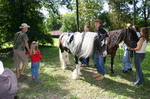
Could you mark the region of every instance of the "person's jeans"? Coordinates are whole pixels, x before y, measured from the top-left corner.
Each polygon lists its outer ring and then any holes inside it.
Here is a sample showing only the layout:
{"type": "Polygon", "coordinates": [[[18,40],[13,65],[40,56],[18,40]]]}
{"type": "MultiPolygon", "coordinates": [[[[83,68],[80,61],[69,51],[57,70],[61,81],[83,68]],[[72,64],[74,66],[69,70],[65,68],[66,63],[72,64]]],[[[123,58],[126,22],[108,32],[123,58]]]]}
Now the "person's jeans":
{"type": "Polygon", "coordinates": [[[136,71],[136,84],[138,85],[142,84],[142,83],[144,80],[142,71],[141,66],[141,64],[145,57],[145,53],[136,53],[135,51],[134,55],[134,59],[136,71]]]}
{"type": "Polygon", "coordinates": [[[35,63],[31,63],[31,71],[32,77],[35,77],[34,81],[37,82],[38,82],[38,71],[40,64],[40,62],[33,62],[35,63]]]}
{"type": "Polygon", "coordinates": [[[130,54],[129,50],[125,49],[127,50],[124,50],[123,62],[124,66],[123,70],[126,71],[129,69],[133,68],[132,67],[130,57],[131,59],[129,52],[130,54]]]}
{"type": "Polygon", "coordinates": [[[103,75],[105,74],[104,67],[104,57],[101,56],[101,54],[100,56],[98,52],[94,52],[94,61],[96,65],[96,68],[98,72],[99,73],[103,75]]]}
{"type": "Polygon", "coordinates": [[[83,58],[81,59],[81,63],[84,64],[89,65],[89,57],[87,58],[83,58]]]}

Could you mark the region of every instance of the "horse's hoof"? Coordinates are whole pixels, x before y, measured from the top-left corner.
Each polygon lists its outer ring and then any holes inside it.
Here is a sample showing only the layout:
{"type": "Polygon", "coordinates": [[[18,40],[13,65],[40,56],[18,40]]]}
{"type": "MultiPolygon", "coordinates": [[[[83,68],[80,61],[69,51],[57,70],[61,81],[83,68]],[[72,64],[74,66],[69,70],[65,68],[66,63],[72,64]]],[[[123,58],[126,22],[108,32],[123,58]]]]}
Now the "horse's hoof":
{"type": "Polygon", "coordinates": [[[72,79],[76,80],[78,78],[76,77],[72,77],[72,79]]]}
{"type": "Polygon", "coordinates": [[[76,76],[72,76],[72,79],[76,80],[76,79],[80,78],[76,76]]]}
{"type": "Polygon", "coordinates": [[[83,75],[80,71],[79,75],[83,75]]]}
{"type": "Polygon", "coordinates": [[[70,61],[69,63],[68,61],[67,65],[71,65],[70,61]]]}
{"type": "Polygon", "coordinates": [[[112,74],[114,74],[114,71],[111,71],[112,74]]]}
{"type": "Polygon", "coordinates": [[[65,67],[60,67],[64,70],[67,68],[65,67]]]}

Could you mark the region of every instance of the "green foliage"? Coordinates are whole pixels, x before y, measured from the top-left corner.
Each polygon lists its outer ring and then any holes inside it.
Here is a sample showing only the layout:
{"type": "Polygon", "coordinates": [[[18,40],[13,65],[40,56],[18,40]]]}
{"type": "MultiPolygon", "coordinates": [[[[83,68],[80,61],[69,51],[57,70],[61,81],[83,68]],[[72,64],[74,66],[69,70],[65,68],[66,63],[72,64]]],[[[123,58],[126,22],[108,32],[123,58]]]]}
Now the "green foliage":
{"type": "MultiPolygon", "coordinates": [[[[87,67],[81,67],[81,73],[84,74],[80,76],[80,79],[74,80],[71,77],[72,73],[75,68],[74,60],[72,55],[70,55],[71,61],[71,65],[68,65],[66,70],[62,70],[60,66],[59,58],[58,43],[58,39],[54,39],[56,45],[52,47],[40,46],[39,48],[41,52],[43,60],[40,64],[39,73],[39,83],[34,83],[31,77],[31,70],[30,72],[31,66],[27,65],[26,72],[29,76],[24,78],[24,77],[18,80],[19,84],[19,90],[17,94],[18,98],[21,99],[149,99],[150,95],[150,70],[149,66],[150,60],[150,46],[148,43],[145,60],[142,63],[142,69],[144,77],[144,81],[143,85],[139,86],[133,86],[133,82],[134,82],[136,77],[135,68],[133,64],[133,71],[130,71],[126,73],[122,73],[123,64],[122,61],[123,50],[122,49],[118,49],[114,61],[114,74],[110,74],[110,63],[111,57],[108,55],[106,59],[105,70],[106,75],[103,81],[99,81],[95,80],[92,76],[96,71],[92,58],[90,60],[90,65],[87,67]]],[[[13,65],[13,60],[12,58],[13,56],[11,52],[7,53],[0,53],[0,60],[3,61],[5,67],[9,68],[15,72],[15,69],[13,65]]]]}
{"type": "Polygon", "coordinates": [[[113,28],[111,27],[113,27],[110,19],[109,12],[104,12],[100,14],[98,18],[101,19],[102,23],[103,23],[103,27],[107,29],[108,30],[112,30],[113,28]]]}
{"type": "MultiPolygon", "coordinates": [[[[93,31],[93,22],[95,18],[98,18],[98,14],[100,14],[100,11],[101,13],[103,3],[102,0],[90,0],[89,2],[84,0],[80,0],[77,2],[79,2],[78,6],[79,4],[79,31],[83,31],[84,26],[87,25],[91,26],[91,27],[93,31]]],[[[75,12],[72,14],[67,14],[63,16],[62,23],[62,28],[60,28],[64,31],[69,31],[69,30],[73,31],[77,31],[77,27],[76,16],[75,12]]],[[[63,1],[67,3],[62,3],[66,5],[71,3],[70,1],[64,0],[63,1]]],[[[72,2],[72,6],[74,7],[72,7],[76,12],[76,8],[74,2],[72,2]]]]}
{"type": "Polygon", "coordinates": [[[142,19],[145,19],[143,20],[144,24],[145,25],[142,25],[146,27],[150,25],[150,0],[142,0],[142,5],[139,11],[139,15],[140,14],[142,19]]]}
{"type": "Polygon", "coordinates": [[[61,19],[61,17],[57,15],[53,15],[55,16],[49,16],[49,18],[47,18],[46,23],[46,24],[48,31],[59,30],[60,29],[62,24],[61,19]]]}
{"type": "Polygon", "coordinates": [[[83,31],[84,29],[83,28],[87,25],[88,25],[92,28],[90,29],[93,30],[93,22],[95,18],[98,18],[98,15],[99,17],[101,10],[102,12],[103,2],[102,0],[92,0],[88,1],[84,0],[80,0],[79,7],[79,11],[80,25],[80,30],[83,31]]]}
{"type": "Polygon", "coordinates": [[[76,18],[75,13],[71,13],[73,14],[67,14],[63,15],[62,20],[62,25],[63,23],[61,30],[61,31],[65,32],[70,31],[76,32],[77,30],[76,18]]]}
{"type": "Polygon", "coordinates": [[[114,0],[109,0],[109,6],[110,10],[108,14],[111,25],[110,23],[110,30],[117,29],[125,27],[125,24],[128,23],[132,23],[131,12],[130,13],[130,8],[128,4],[129,3],[121,0],[112,1],[114,0]]]}
{"type": "Polygon", "coordinates": [[[53,41],[50,35],[46,29],[44,22],[43,24],[44,19],[44,15],[40,12],[41,7],[41,1],[39,0],[13,0],[15,1],[9,0],[0,0],[0,13],[1,11],[0,18],[0,34],[1,34],[0,38],[1,46],[5,43],[12,43],[14,35],[18,30],[19,32],[19,27],[21,24],[22,23],[26,23],[30,25],[31,27],[28,34],[29,36],[30,41],[35,40],[36,40],[42,43],[43,44],[47,42],[53,44],[53,41]]]}

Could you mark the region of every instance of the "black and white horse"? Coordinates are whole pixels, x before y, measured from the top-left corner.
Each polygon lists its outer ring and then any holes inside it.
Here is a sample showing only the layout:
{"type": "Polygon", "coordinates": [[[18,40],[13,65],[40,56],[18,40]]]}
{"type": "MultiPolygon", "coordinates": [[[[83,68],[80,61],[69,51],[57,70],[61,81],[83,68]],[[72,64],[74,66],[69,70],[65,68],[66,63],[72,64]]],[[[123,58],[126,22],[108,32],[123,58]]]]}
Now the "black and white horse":
{"type": "Polygon", "coordinates": [[[74,55],[75,57],[76,68],[74,70],[72,74],[72,78],[75,79],[79,78],[80,76],[81,75],[82,75],[80,71],[81,63],[79,60],[79,59],[84,58],[90,57],[93,53],[95,49],[99,51],[100,55],[105,56],[107,55],[107,48],[106,44],[107,46],[107,41],[104,39],[102,39],[102,36],[98,36],[98,34],[94,32],[88,32],[84,33],[76,32],[71,34],[67,33],[64,33],[60,35],[59,40],[59,54],[61,66],[62,69],[65,69],[66,68],[66,64],[70,64],[69,57],[68,58],[68,53],[70,53],[74,55]]]}

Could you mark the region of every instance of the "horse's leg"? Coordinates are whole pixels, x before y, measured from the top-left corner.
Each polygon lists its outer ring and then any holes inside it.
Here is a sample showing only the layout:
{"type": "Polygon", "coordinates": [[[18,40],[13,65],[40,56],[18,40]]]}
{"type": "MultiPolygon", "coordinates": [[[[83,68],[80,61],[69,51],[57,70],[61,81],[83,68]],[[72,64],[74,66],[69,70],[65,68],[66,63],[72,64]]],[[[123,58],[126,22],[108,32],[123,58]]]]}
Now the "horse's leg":
{"type": "Polygon", "coordinates": [[[118,48],[118,46],[115,46],[112,53],[111,54],[111,73],[114,73],[113,67],[115,55],[116,55],[116,52],[118,48]]]}
{"type": "Polygon", "coordinates": [[[69,66],[71,63],[69,59],[69,53],[67,53],[66,56],[66,62],[69,66]]]}
{"type": "Polygon", "coordinates": [[[61,67],[62,69],[66,69],[65,56],[66,52],[65,51],[61,51],[59,48],[59,55],[61,67]]]}
{"type": "Polygon", "coordinates": [[[78,57],[75,56],[75,59],[76,67],[73,72],[72,74],[72,78],[75,79],[79,78],[80,76],[80,72],[81,74],[80,70],[81,64],[78,60],[78,57]]]}
{"type": "Polygon", "coordinates": [[[114,55],[111,55],[111,73],[114,73],[113,67],[114,61],[114,55]]]}
{"type": "Polygon", "coordinates": [[[79,69],[78,68],[79,75],[82,75],[81,71],[81,67],[82,63],[81,62],[81,57],[78,61],[79,69]]]}

